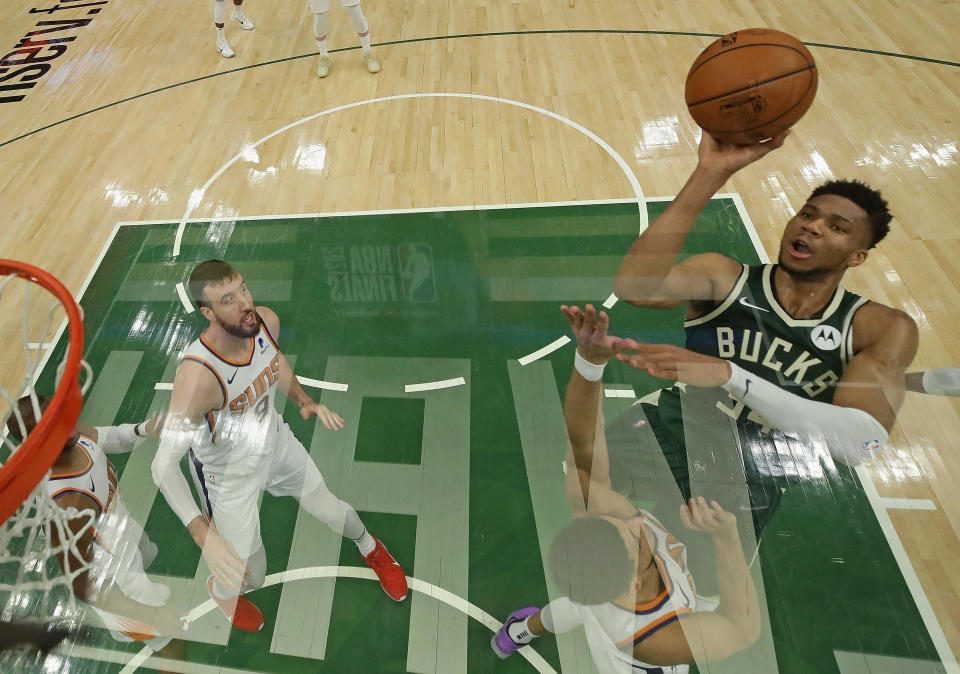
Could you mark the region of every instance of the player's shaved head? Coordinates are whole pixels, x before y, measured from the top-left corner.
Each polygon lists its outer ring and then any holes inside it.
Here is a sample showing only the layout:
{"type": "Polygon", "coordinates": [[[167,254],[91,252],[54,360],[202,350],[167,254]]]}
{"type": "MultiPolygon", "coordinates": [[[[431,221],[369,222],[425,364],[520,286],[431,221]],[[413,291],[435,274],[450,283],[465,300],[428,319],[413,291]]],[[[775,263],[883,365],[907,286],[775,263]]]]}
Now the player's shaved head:
{"type": "MultiPolygon", "coordinates": [[[[30,396],[23,396],[17,402],[17,407],[25,429],[28,435],[34,429],[39,421],[35,415],[30,396]]],[[[6,422],[7,429],[10,435],[18,442],[22,442],[25,436],[21,431],[21,428],[15,414],[10,414],[6,422]]],[[[43,395],[36,395],[37,403],[42,414],[49,404],[50,400],[43,395]]]]}
{"type": "Polygon", "coordinates": [[[611,522],[597,518],[583,518],[576,520],[559,532],[549,551],[549,565],[553,579],[562,592],[574,602],[584,605],[593,605],[613,600],[627,591],[637,572],[636,562],[631,558],[619,530],[611,522]]]}
{"type": "Polygon", "coordinates": [[[205,289],[210,285],[218,284],[228,280],[237,275],[236,270],[227,262],[217,259],[213,259],[199,263],[192,272],[188,281],[192,299],[198,307],[211,307],[210,301],[206,298],[205,289]]]}

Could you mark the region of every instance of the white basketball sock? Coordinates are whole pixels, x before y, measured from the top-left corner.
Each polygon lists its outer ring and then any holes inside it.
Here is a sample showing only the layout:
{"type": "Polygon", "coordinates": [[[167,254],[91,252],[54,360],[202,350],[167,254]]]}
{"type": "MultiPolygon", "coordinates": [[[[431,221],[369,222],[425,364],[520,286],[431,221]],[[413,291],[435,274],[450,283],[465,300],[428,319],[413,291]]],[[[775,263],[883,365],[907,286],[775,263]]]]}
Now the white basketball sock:
{"type": "Polygon", "coordinates": [[[360,39],[363,53],[368,54],[371,50],[371,44],[369,26],[365,17],[359,4],[344,8],[352,20],[356,31],[360,39]]]}
{"type": "Polygon", "coordinates": [[[314,13],[314,33],[318,46],[320,56],[328,56],[327,35],[327,12],[314,13]]]}
{"type": "Polygon", "coordinates": [[[374,539],[364,527],[364,532],[360,538],[354,540],[361,555],[365,557],[371,553],[376,548],[376,543],[374,539]]]}
{"type": "Polygon", "coordinates": [[[530,630],[528,626],[529,618],[524,620],[513,623],[507,629],[508,636],[517,644],[529,644],[536,636],[530,630]]]}

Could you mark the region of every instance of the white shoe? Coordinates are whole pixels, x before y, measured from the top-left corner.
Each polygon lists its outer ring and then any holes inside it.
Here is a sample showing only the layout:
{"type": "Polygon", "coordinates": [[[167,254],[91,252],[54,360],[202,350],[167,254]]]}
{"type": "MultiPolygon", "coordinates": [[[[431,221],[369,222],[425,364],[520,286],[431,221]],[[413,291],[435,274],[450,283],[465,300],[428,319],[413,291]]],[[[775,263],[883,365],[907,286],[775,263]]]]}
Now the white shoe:
{"type": "Polygon", "coordinates": [[[330,68],[331,60],[329,56],[322,56],[318,58],[317,76],[320,78],[324,78],[328,76],[330,68]]]}
{"type": "Polygon", "coordinates": [[[363,60],[369,73],[374,74],[379,72],[381,68],[379,63],[376,59],[371,53],[363,55],[363,60]]]}
{"type": "Polygon", "coordinates": [[[231,20],[238,22],[244,30],[253,30],[255,27],[252,21],[251,21],[243,14],[242,10],[234,9],[230,16],[231,20]]]}
{"type": "Polygon", "coordinates": [[[216,44],[218,52],[225,58],[232,58],[235,54],[227,42],[225,37],[218,37],[216,44]]]}

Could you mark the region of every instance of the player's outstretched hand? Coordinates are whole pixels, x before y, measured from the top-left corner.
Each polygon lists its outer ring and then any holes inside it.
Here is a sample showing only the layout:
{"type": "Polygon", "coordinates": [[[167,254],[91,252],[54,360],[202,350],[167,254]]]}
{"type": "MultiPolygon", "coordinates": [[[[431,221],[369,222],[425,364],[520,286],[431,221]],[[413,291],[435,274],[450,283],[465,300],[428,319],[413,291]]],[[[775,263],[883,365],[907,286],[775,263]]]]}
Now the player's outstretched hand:
{"type": "Polygon", "coordinates": [[[687,504],[681,506],[680,513],[682,522],[687,529],[709,533],[715,536],[728,536],[737,533],[736,515],[726,511],[715,501],[708,503],[703,496],[689,499],[687,504]]]}
{"type": "Polygon", "coordinates": [[[336,413],[332,411],[325,405],[313,402],[302,406],[300,410],[301,415],[304,420],[308,420],[312,416],[316,416],[328,430],[338,431],[344,427],[344,421],[342,417],[336,413]]]}
{"type": "Polygon", "coordinates": [[[237,554],[232,544],[218,534],[215,528],[211,526],[208,530],[202,548],[202,553],[210,570],[223,587],[233,591],[239,592],[247,585],[246,576],[250,574],[244,562],[237,554]]]}
{"type": "Polygon", "coordinates": [[[618,350],[635,352],[616,354],[618,359],[655,377],[700,387],[721,386],[730,379],[732,372],[727,360],[698,353],[678,346],[667,344],[648,344],[629,339],[621,339],[617,346],[618,350]]]}
{"type": "Polygon", "coordinates": [[[792,130],[787,129],[776,137],[767,141],[742,145],[738,145],[718,140],[703,130],[698,152],[699,158],[699,164],[702,168],[719,171],[731,174],[756,161],[782,146],[792,130]]]}
{"type": "Polygon", "coordinates": [[[597,364],[605,363],[608,359],[620,350],[620,344],[625,340],[606,334],[609,327],[609,316],[605,311],[601,311],[598,315],[593,305],[588,304],[583,311],[577,306],[562,305],[561,310],[571,325],[577,344],[578,350],[584,358],[597,364]]]}

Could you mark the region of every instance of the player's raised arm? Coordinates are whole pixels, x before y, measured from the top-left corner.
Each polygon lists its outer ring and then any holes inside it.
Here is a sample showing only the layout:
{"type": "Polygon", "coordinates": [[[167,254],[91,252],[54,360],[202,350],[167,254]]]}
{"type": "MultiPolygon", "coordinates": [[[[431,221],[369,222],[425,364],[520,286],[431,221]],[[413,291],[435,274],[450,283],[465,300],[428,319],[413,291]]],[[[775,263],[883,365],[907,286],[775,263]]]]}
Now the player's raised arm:
{"type": "Polygon", "coordinates": [[[718,142],[704,132],[700,141],[698,165],[678,195],[658,218],[635,241],[621,264],[614,281],[614,291],[618,298],[639,306],[671,308],[689,301],[710,301],[722,298],[733,284],[741,270],[741,264],[715,253],[694,256],[677,265],[677,259],[687,236],[699,215],[710,199],[735,172],[781,146],[789,132],[785,132],[771,141],[742,146],[718,142]]]}
{"type": "Polygon", "coordinates": [[[92,427],[78,421],[77,427],[80,433],[90,438],[99,445],[102,451],[107,454],[129,453],[143,440],[147,437],[159,440],[160,431],[164,425],[165,413],[162,413],[148,419],[135,424],[126,423],[113,426],[100,426],[92,427]]]}
{"type": "Polygon", "coordinates": [[[759,638],[762,622],[756,589],[744,556],[734,514],[725,511],[715,502],[708,503],[703,497],[690,500],[680,512],[686,529],[710,533],[713,540],[716,556],[720,604],[715,612],[697,611],[680,616],[679,622],[669,625],[633,646],[633,654],[636,659],[657,665],[700,664],[722,660],[747,648],[759,638]]]}
{"type": "Polygon", "coordinates": [[[561,309],[571,325],[577,344],[574,369],[567,387],[564,405],[564,414],[569,443],[566,486],[567,498],[575,514],[632,516],[636,509],[627,499],[612,489],[609,474],[609,460],[604,429],[605,423],[602,411],[602,373],[607,361],[615,352],[619,339],[607,334],[609,318],[605,311],[597,314],[592,304],[585,308],[562,306],[561,309]]]}
{"type": "MultiPolygon", "coordinates": [[[[280,371],[278,389],[298,406],[303,419],[308,419],[312,416],[316,416],[328,430],[338,431],[344,427],[344,421],[338,414],[332,411],[327,406],[315,402],[298,381],[284,355],[280,351],[280,371]]],[[[275,312],[268,308],[260,306],[256,308],[265,327],[273,338],[277,340],[279,333],[279,318],[275,312]]]]}

